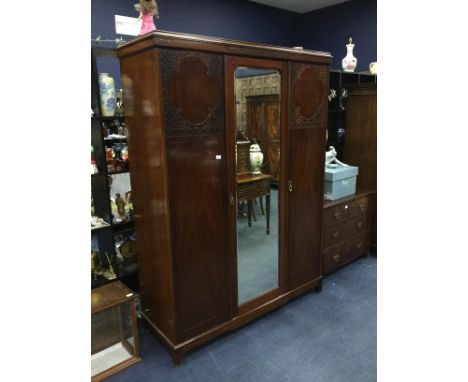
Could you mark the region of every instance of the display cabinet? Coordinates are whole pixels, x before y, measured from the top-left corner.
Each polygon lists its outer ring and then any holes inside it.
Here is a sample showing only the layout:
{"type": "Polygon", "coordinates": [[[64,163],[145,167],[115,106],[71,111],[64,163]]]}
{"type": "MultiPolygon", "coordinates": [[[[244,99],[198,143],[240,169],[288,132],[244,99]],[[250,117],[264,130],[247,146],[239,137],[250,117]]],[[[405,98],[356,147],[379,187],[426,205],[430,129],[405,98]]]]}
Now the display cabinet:
{"type": "Polygon", "coordinates": [[[140,361],[136,314],[136,307],[135,294],[118,280],[97,288],[91,291],[91,374],[93,382],[98,382],[115,373],[140,361]]]}
{"type": "Polygon", "coordinates": [[[357,178],[357,187],[376,191],[372,200],[371,245],[372,250],[376,251],[377,245],[377,85],[374,83],[363,83],[350,86],[347,103],[346,120],[346,140],[343,151],[343,159],[345,163],[359,167],[359,174],[357,178]]]}
{"type": "Polygon", "coordinates": [[[125,126],[125,118],[123,114],[121,93],[117,92],[118,106],[114,116],[102,116],[101,107],[98,74],[98,58],[117,61],[115,49],[99,47],[91,47],[91,107],[92,111],[91,122],[92,169],[91,174],[91,213],[92,217],[91,238],[91,287],[94,288],[116,279],[122,280],[134,290],[138,290],[138,265],[136,259],[135,233],[133,219],[133,205],[131,195],[131,189],[127,143],[127,132],[125,126]]]}
{"type": "Polygon", "coordinates": [[[330,70],[328,100],[329,98],[328,121],[328,133],[327,148],[332,145],[336,149],[338,159],[342,160],[347,131],[346,120],[346,114],[347,104],[350,87],[357,84],[370,83],[377,83],[377,75],[366,72],[346,72],[338,70],[330,70]]]}
{"type": "Polygon", "coordinates": [[[138,247],[139,275],[143,321],[172,354],[175,363],[180,363],[183,354],[222,334],[235,329],[311,290],[321,291],[321,232],[327,116],[330,53],[271,46],[156,30],[119,47],[127,127],[129,131],[129,150],[138,247]],[[269,98],[261,101],[273,104],[268,113],[255,113],[258,118],[272,118],[272,124],[261,123],[266,148],[276,155],[266,156],[275,169],[272,174],[247,174],[245,143],[254,137],[240,137],[235,117],[243,114],[235,90],[242,88],[240,80],[254,82],[254,75],[264,78],[275,78],[275,86],[269,88],[269,98]],[[265,199],[265,213],[239,214],[239,206],[245,204],[252,209],[260,206],[259,199],[265,199]],[[248,80],[240,76],[248,70],[248,80]],[[272,188],[273,175],[277,184],[272,188]]]}

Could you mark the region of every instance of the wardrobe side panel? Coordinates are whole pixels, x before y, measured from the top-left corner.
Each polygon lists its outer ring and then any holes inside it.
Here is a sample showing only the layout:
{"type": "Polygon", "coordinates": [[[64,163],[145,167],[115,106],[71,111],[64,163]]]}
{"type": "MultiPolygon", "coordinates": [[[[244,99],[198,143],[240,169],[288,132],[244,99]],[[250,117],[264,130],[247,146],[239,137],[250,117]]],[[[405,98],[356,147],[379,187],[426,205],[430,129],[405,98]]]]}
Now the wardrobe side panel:
{"type": "Polygon", "coordinates": [[[138,261],[142,311],[148,319],[173,341],[175,340],[175,312],[173,282],[173,267],[171,253],[171,244],[167,185],[166,152],[162,117],[160,87],[159,52],[155,48],[121,59],[121,71],[125,108],[125,120],[128,131],[129,158],[131,171],[132,197],[134,208],[135,227],[137,235],[138,261]]]}

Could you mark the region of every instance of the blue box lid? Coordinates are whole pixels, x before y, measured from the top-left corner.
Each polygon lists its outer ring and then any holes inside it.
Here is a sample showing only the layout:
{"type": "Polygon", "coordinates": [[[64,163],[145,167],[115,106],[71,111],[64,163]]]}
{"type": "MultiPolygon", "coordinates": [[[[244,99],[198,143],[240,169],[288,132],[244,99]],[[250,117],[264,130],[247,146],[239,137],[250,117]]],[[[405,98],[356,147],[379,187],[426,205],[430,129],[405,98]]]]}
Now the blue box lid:
{"type": "Polygon", "coordinates": [[[336,168],[326,168],[325,171],[325,180],[328,181],[337,181],[358,175],[358,167],[354,166],[340,166],[336,168]]]}

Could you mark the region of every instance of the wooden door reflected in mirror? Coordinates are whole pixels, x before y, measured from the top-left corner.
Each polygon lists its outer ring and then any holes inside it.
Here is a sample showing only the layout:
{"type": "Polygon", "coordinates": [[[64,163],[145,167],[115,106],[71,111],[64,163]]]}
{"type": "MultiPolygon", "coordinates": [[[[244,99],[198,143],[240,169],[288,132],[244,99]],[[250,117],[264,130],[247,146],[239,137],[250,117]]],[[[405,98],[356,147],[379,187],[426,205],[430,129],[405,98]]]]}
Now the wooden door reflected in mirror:
{"type": "Polygon", "coordinates": [[[237,261],[238,305],[251,301],[279,287],[279,211],[280,133],[280,100],[281,76],[279,71],[275,69],[247,67],[237,67],[234,74],[235,117],[236,121],[236,174],[237,196],[237,261]]]}

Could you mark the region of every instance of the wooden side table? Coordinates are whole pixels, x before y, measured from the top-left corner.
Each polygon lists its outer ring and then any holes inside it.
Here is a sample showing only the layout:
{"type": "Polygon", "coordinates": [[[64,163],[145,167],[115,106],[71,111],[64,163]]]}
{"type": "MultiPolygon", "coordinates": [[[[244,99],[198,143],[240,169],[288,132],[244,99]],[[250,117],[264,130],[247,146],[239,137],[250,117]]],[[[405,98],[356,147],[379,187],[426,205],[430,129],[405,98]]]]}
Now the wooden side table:
{"type": "Polygon", "coordinates": [[[92,382],[98,382],[140,361],[136,316],[136,307],[135,294],[119,280],[95,289],[91,293],[91,360],[92,382]]]}
{"type": "Polygon", "coordinates": [[[271,187],[272,176],[265,174],[254,175],[252,174],[237,174],[236,178],[237,182],[237,201],[240,202],[244,201],[247,202],[248,212],[248,225],[251,226],[252,202],[257,198],[266,197],[266,233],[270,234],[270,209],[271,187]]]}

